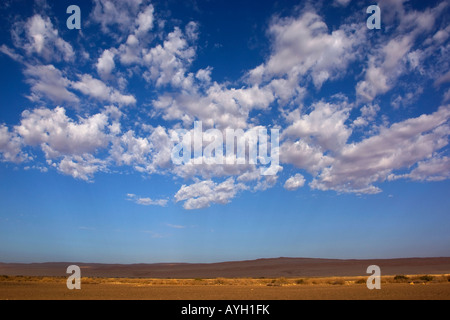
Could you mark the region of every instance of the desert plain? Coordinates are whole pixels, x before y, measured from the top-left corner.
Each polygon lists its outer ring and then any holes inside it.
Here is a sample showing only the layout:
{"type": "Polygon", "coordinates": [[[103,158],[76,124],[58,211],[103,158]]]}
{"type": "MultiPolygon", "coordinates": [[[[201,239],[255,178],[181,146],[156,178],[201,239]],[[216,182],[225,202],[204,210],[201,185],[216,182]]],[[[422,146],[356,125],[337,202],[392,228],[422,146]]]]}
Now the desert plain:
{"type": "Polygon", "coordinates": [[[0,300],[7,300],[247,300],[450,300],[450,258],[426,258],[363,260],[311,259],[299,258],[278,258],[203,264],[187,264],[183,263],[118,265],[78,263],[82,273],[80,290],[69,290],[66,285],[69,274],[65,274],[67,266],[74,263],[15,264],[0,263],[0,300]],[[366,282],[370,274],[365,273],[368,265],[379,265],[381,270],[381,289],[368,290],[366,282]]]}

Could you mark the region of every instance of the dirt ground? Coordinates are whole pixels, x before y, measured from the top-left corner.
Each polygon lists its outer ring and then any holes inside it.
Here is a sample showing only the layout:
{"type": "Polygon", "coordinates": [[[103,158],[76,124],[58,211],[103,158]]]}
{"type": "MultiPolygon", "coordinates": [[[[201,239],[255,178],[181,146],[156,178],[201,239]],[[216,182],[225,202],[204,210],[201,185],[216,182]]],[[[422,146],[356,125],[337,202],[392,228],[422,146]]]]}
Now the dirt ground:
{"type": "Polygon", "coordinates": [[[404,299],[413,300],[450,300],[450,283],[432,283],[411,285],[407,283],[386,283],[382,285],[380,290],[369,290],[364,284],[342,285],[327,285],[323,284],[315,285],[273,286],[243,285],[185,285],[181,286],[169,285],[161,285],[141,286],[133,284],[113,284],[109,283],[89,284],[82,284],[81,290],[69,290],[64,283],[50,283],[6,281],[0,283],[0,300],[16,299],[25,300],[31,299],[36,300],[60,299],[67,300],[75,300],[79,299],[86,300],[114,300],[118,299],[145,300],[301,300],[305,299],[318,300],[336,299],[341,300],[370,300],[375,299],[400,300],[404,299]]]}

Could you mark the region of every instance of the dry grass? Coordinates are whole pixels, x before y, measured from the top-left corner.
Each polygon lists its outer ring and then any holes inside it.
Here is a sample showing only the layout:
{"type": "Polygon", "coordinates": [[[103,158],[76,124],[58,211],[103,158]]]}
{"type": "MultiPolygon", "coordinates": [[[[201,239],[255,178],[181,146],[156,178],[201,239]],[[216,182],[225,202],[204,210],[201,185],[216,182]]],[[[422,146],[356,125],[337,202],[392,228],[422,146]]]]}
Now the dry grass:
{"type": "MultiPolygon", "coordinates": [[[[365,285],[368,277],[358,276],[360,277],[321,277],[299,278],[287,278],[283,277],[275,278],[222,278],[204,279],[200,278],[190,279],[170,279],[148,278],[117,278],[95,277],[82,277],[81,284],[105,284],[141,286],[239,286],[293,286],[316,285],[344,286],[353,285],[365,285]]],[[[385,276],[381,276],[381,283],[398,283],[421,284],[450,282],[450,274],[438,274],[436,275],[407,275],[385,276]]],[[[0,282],[66,283],[67,277],[26,276],[16,276],[0,275],[0,282]]]]}

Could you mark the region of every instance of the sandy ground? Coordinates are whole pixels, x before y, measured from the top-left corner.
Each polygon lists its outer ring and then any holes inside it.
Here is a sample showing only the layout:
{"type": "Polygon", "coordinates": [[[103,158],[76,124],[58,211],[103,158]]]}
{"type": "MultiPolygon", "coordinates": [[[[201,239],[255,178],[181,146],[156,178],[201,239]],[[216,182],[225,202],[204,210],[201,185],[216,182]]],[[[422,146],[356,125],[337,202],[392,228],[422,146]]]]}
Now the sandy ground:
{"type": "Polygon", "coordinates": [[[370,300],[375,299],[400,300],[404,299],[413,300],[450,300],[450,283],[432,283],[411,285],[406,283],[387,283],[382,285],[380,290],[369,290],[364,284],[342,285],[303,285],[271,287],[267,286],[245,285],[187,285],[183,286],[165,285],[140,286],[136,285],[103,283],[99,284],[82,284],[81,290],[69,290],[64,283],[19,282],[9,281],[0,283],[0,300],[13,299],[26,300],[30,299],[43,300],[51,299],[74,300],[80,299],[87,300],[94,300],[98,299],[107,300],[113,299],[150,300],[301,300],[305,299],[320,300],[336,299],[341,300],[370,300]]]}

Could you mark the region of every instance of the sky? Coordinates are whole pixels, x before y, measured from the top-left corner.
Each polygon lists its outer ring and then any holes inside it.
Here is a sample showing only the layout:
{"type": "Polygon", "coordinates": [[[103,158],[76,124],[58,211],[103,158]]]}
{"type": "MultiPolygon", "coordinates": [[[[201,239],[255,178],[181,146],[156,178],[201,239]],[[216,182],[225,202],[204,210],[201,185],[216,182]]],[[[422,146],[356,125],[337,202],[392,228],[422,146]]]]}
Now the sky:
{"type": "MultiPolygon", "coordinates": [[[[0,262],[40,262],[59,261],[117,263],[206,262],[282,257],[357,259],[450,256],[450,158],[448,145],[450,130],[450,1],[381,0],[377,2],[353,0],[315,1],[152,1],[140,0],[46,1],[4,0],[0,12],[0,262]],[[279,133],[279,139],[258,140],[258,161],[211,163],[206,161],[226,149],[225,139],[208,155],[205,148],[228,130],[242,131],[246,137],[256,130],[279,133]],[[183,163],[174,162],[175,145],[192,148],[200,142],[200,154],[193,153],[183,163]],[[368,6],[376,4],[380,10],[380,29],[368,27],[368,6]],[[71,4],[80,7],[80,29],[67,27],[73,11],[66,11],[71,4]],[[259,150],[263,145],[271,155],[271,173],[263,174],[265,166],[259,150]],[[202,123],[200,135],[195,136],[194,124],[202,123]]],[[[230,148],[231,162],[237,150],[230,148]]]]}

